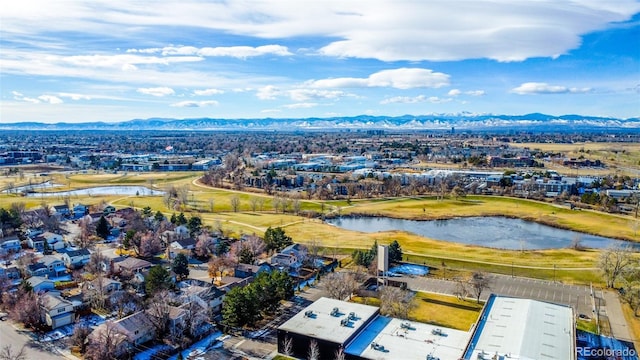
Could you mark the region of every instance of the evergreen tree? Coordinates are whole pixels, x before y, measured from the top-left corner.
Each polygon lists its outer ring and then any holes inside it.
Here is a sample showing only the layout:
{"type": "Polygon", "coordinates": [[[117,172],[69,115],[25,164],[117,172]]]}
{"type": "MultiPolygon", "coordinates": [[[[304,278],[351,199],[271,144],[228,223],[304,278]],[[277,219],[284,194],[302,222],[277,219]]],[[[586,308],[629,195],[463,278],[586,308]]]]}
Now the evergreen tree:
{"type": "Polygon", "coordinates": [[[397,262],[402,261],[402,257],[403,255],[401,247],[396,239],[389,245],[388,249],[389,259],[390,262],[397,262]]]}
{"type": "Polygon", "coordinates": [[[187,227],[190,231],[190,235],[193,236],[200,231],[202,225],[202,221],[200,217],[196,216],[190,217],[187,223],[187,227]]]}
{"type": "Polygon", "coordinates": [[[187,257],[184,254],[180,253],[174,258],[172,265],[172,271],[181,279],[187,278],[189,274],[188,261],[187,257]]]}
{"type": "Polygon", "coordinates": [[[176,225],[184,225],[188,222],[184,214],[184,213],[181,212],[177,217],[176,220],[176,225]]]}
{"type": "Polygon", "coordinates": [[[152,296],[156,292],[165,289],[169,289],[171,286],[171,281],[169,272],[163,267],[159,265],[157,265],[150,268],[148,273],[145,279],[145,289],[148,296],[152,296]]]}
{"type": "Polygon", "coordinates": [[[172,224],[177,225],[178,220],[176,215],[177,214],[173,213],[170,219],[170,221],[172,224]]]}
{"type": "Polygon", "coordinates": [[[96,234],[100,237],[104,239],[106,239],[110,232],[109,226],[108,222],[104,216],[101,216],[96,226],[96,234]]]}
{"type": "Polygon", "coordinates": [[[274,250],[272,251],[278,252],[284,248],[288,246],[293,244],[292,238],[286,235],[283,229],[279,227],[273,228],[269,227],[265,233],[264,240],[266,247],[266,251],[274,250]]]}
{"type": "Polygon", "coordinates": [[[154,218],[157,222],[160,222],[164,220],[164,215],[159,210],[155,213],[154,218]]]}

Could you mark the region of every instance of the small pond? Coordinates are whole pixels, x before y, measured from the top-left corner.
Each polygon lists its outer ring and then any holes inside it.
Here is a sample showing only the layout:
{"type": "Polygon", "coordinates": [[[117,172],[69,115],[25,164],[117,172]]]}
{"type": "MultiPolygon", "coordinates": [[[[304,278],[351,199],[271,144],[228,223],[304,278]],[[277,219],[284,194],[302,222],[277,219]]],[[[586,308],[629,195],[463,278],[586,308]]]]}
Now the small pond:
{"type": "Polygon", "coordinates": [[[42,182],[42,183],[26,185],[12,188],[10,189],[4,190],[3,193],[18,193],[34,191],[42,189],[48,189],[62,186],[63,185],[53,183],[49,181],[42,182]]]}
{"type": "Polygon", "coordinates": [[[153,190],[143,186],[101,186],[99,187],[93,187],[89,188],[65,191],[40,193],[28,193],[26,197],[54,197],[77,196],[111,195],[129,195],[152,196],[164,195],[164,191],[153,190]]]}
{"type": "Polygon", "coordinates": [[[605,248],[618,244],[629,244],[636,249],[640,250],[639,244],[557,228],[524,220],[502,217],[473,217],[455,218],[444,220],[423,221],[387,218],[383,217],[342,217],[328,220],[326,222],[344,229],[369,233],[394,230],[410,232],[422,236],[438,240],[500,249],[521,250],[554,249],[570,247],[575,238],[579,238],[581,246],[589,248],[605,248]]]}

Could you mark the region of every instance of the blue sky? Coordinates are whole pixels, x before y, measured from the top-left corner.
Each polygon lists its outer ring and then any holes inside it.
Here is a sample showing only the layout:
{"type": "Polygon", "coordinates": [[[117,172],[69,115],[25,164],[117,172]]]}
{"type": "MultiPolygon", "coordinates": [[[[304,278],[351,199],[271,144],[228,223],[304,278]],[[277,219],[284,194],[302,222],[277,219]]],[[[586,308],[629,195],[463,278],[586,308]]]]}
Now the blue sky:
{"type": "Polygon", "coordinates": [[[554,115],[573,114],[626,118],[640,116],[640,2],[624,0],[527,1],[509,0],[336,0],[122,1],[23,0],[4,3],[0,12],[0,123],[27,121],[53,122],[116,121],[155,117],[188,118],[281,118],[449,113],[522,114],[540,112],[554,115]]]}

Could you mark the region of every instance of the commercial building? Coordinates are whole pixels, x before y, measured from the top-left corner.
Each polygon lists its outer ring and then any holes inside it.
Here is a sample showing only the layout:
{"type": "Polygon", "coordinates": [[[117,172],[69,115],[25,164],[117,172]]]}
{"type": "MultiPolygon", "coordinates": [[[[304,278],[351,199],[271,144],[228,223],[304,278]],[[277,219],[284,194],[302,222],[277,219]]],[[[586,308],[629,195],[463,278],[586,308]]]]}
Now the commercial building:
{"type": "Polygon", "coordinates": [[[354,360],[403,359],[435,360],[456,359],[478,360],[489,359],[545,359],[576,360],[575,317],[571,307],[527,299],[498,296],[492,294],[486,303],[476,324],[468,331],[458,330],[382,316],[376,307],[326,298],[322,298],[310,305],[278,328],[278,352],[289,353],[294,357],[307,358],[312,342],[316,343],[320,358],[335,358],[339,351],[344,352],[345,358],[354,360]]]}

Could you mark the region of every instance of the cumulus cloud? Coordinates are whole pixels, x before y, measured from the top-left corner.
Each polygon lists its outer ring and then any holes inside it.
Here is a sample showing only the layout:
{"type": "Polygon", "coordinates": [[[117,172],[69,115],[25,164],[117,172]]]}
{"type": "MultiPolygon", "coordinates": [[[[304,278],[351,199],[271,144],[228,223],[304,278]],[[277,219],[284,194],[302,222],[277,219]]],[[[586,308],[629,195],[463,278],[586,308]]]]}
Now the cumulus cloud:
{"type": "Polygon", "coordinates": [[[156,96],[157,97],[161,97],[175,94],[175,92],[172,88],[166,87],[154,87],[152,88],[139,88],[138,87],[137,92],[148,95],[156,96]]]}
{"type": "Polygon", "coordinates": [[[449,85],[449,75],[428,69],[418,68],[397,68],[399,69],[384,70],[374,73],[365,78],[333,78],[309,81],[306,85],[316,88],[343,88],[366,87],[390,87],[400,89],[423,88],[437,88],[449,85]]]}
{"type": "Polygon", "coordinates": [[[216,106],[220,103],[214,100],[210,100],[208,101],[184,101],[171,104],[170,106],[175,107],[180,107],[195,108],[199,107],[216,106]]]}
{"type": "Polygon", "coordinates": [[[246,46],[216,47],[207,47],[199,48],[191,46],[169,46],[162,48],[136,49],[128,49],[126,53],[135,53],[152,54],[159,53],[165,56],[188,56],[193,55],[201,57],[231,57],[243,59],[267,55],[286,56],[293,55],[286,46],[276,45],[265,45],[256,47],[246,46]]]}
{"type": "Polygon", "coordinates": [[[223,94],[224,92],[223,90],[212,88],[209,89],[197,90],[196,89],[193,93],[198,96],[207,96],[223,94]]]}
{"type": "Polygon", "coordinates": [[[412,104],[416,103],[429,102],[437,104],[438,103],[444,103],[449,102],[453,100],[452,98],[442,98],[434,96],[428,97],[423,95],[419,95],[414,97],[407,97],[399,96],[386,99],[383,100],[379,103],[384,105],[389,104],[401,103],[404,104],[412,104]]]}
{"type": "Polygon", "coordinates": [[[448,96],[457,96],[461,94],[462,92],[458,89],[453,89],[448,92],[448,96]]]}
{"type": "Polygon", "coordinates": [[[547,83],[541,82],[528,82],[524,83],[517,87],[512,89],[511,92],[522,95],[537,94],[554,94],[577,93],[586,93],[591,91],[591,88],[583,88],[569,87],[558,85],[551,85],[547,83]]]}
{"type": "Polygon", "coordinates": [[[282,94],[282,91],[280,90],[276,87],[272,85],[267,85],[257,90],[256,95],[259,99],[264,100],[273,100],[277,98],[278,96],[282,94]]]}
{"type": "Polygon", "coordinates": [[[75,101],[82,100],[89,100],[93,99],[93,97],[89,95],[80,94],[74,93],[58,93],[58,96],[64,98],[69,98],[75,101]]]}

